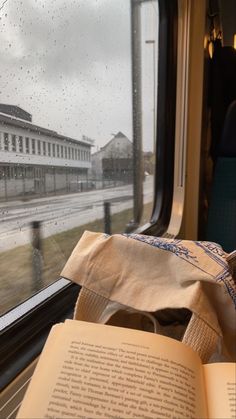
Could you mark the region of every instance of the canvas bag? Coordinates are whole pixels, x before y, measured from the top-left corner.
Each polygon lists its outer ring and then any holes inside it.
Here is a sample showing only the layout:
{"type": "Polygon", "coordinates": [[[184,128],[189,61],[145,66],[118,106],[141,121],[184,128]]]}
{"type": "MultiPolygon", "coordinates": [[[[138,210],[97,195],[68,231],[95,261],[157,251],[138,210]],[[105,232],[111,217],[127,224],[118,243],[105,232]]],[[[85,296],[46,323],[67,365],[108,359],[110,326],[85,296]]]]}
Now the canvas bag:
{"type": "Polygon", "coordinates": [[[129,326],[129,315],[137,318],[133,321],[144,323],[145,318],[147,327],[152,323],[154,331],[176,337],[172,330],[178,328],[178,317],[183,314],[183,318],[179,322],[180,327],[185,326],[184,332],[179,334],[182,341],[197,351],[204,363],[215,359],[220,360],[232,361],[236,359],[235,343],[236,321],[235,313],[236,293],[235,283],[226,259],[228,255],[224,252],[220,246],[214,243],[161,238],[137,234],[117,234],[110,236],[103,233],[95,233],[86,231],[73,251],[63,270],[60,275],[82,285],[75,309],[74,318],[85,321],[117,324],[117,319],[113,320],[119,313],[119,320],[118,325],[129,326]],[[159,321],[162,316],[173,317],[174,323],[173,328],[161,326],[159,321]]]}

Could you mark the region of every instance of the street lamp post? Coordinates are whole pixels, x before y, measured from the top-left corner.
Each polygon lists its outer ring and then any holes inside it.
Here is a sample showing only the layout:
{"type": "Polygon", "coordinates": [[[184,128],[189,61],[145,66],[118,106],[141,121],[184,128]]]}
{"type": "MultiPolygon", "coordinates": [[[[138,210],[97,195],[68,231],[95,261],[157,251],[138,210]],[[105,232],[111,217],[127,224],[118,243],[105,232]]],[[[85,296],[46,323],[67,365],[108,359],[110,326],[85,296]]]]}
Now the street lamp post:
{"type": "Polygon", "coordinates": [[[146,40],[145,43],[147,44],[151,44],[153,48],[153,153],[155,153],[156,139],[156,66],[155,47],[155,40],[146,40]]]}

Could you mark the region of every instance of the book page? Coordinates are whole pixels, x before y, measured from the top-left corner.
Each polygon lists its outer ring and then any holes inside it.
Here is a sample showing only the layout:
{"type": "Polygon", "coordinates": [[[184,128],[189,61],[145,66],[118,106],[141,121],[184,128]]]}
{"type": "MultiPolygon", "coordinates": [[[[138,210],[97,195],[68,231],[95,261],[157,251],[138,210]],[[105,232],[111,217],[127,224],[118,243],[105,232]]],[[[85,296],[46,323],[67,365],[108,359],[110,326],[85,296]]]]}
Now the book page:
{"type": "Polygon", "coordinates": [[[236,363],[216,363],[203,366],[204,373],[208,407],[208,414],[210,419],[220,419],[224,418],[231,419],[236,419],[236,363]]]}
{"type": "Polygon", "coordinates": [[[197,417],[206,418],[207,414],[204,390],[204,381],[201,362],[199,358],[192,350],[182,343],[166,337],[146,332],[99,324],[68,320],[62,327],[57,328],[54,332],[52,343],[46,344],[45,354],[41,358],[17,418],[92,418],[176,418],[190,418],[197,417]]]}

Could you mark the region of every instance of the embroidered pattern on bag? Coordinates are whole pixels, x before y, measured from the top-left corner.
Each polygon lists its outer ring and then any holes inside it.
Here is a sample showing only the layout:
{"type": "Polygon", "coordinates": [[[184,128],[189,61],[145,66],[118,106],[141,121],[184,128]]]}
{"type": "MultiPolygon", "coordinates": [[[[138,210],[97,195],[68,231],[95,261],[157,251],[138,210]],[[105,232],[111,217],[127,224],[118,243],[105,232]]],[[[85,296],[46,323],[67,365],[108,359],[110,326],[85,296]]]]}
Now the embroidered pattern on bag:
{"type": "Polygon", "coordinates": [[[187,260],[193,260],[197,263],[197,257],[193,255],[191,250],[181,244],[181,240],[178,240],[174,239],[171,241],[166,239],[162,239],[157,237],[141,235],[142,234],[122,234],[123,236],[144,242],[160,249],[163,250],[169,251],[173,253],[177,256],[184,258],[187,260]]]}
{"type": "Polygon", "coordinates": [[[216,277],[216,282],[223,282],[225,286],[227,291],[231,298],[236,308],[236,292],[235,285],[234,281],[232,277],[229,273],[228,269],[226,269],[217,276],[216,277]]]}
{"type": "Polygon", "coordinates": [[[216,282],[223,282],[225,286],[227,291],[231,298],[236,308],[236,290],[234,281],[229,271],[228,265],[225,259],[226,259],[226,255],[221,246],[215,243],[211,242],[197,242],[196,240],[195,244],[201,248],[207,255],[209,257],[221,266],[223,267],[223,271],[218,274],[215,278],[216,282]]]}
{"type": "Polygon", "coordinates": [[[229,272],[228,265],[225,259],[226,257],[225,253],[221,247],[215,243],[211,242],[203,242],[193,241],[191,245],[196,245],[202,249],[206,255],[206,256],[210,258],[221,267],[223,268],[221,272],[215,277],[209,272],[200,267],[197,257],[193,255],[191,250],[181,244],[182,240],[178,240],[174,239],[173,240],[160,238],[151,236],[147,236],[139,234],[127,234],[123,233],[122,236],[146,243],[157,248],[174,253],[177,256],[183,259],[214,278],[216,282],[223,282],[224,285],[227,292],[231,298],[236,308],[236,291],[234,282],[229,272]]]}
{"type": "Polygon", "coordinates": [[[194,243],[202,249],[208,256],[225,269],[228,269],[228,265],[225,259],[226,259],[226,257],[225,253],[221,247],[221,246],[214,243],[208,242],[204,242],[195,241],[194,243]]]}

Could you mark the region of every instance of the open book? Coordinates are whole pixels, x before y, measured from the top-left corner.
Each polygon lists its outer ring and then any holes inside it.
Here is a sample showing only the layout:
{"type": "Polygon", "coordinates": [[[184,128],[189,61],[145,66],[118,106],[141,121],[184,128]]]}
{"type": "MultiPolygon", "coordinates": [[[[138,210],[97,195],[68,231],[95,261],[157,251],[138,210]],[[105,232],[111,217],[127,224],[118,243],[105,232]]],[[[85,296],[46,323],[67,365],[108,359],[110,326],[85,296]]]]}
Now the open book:
{"type": "Polygon", "coordinates": [[[178,341],[159,335],[136,330],[72,320],[68,320],[64,323],[53,326],[40,358],[17,417],[22,418],[133,418],[235,418],[236,410],[235,382],[236,378],[236,363],[222,363],[203,365],[197,354],[190,348],[178,341]]]}

